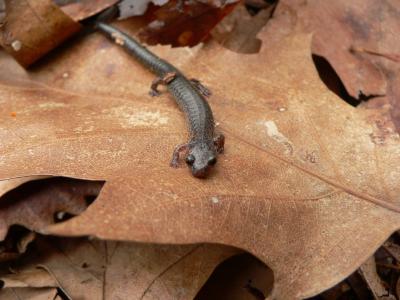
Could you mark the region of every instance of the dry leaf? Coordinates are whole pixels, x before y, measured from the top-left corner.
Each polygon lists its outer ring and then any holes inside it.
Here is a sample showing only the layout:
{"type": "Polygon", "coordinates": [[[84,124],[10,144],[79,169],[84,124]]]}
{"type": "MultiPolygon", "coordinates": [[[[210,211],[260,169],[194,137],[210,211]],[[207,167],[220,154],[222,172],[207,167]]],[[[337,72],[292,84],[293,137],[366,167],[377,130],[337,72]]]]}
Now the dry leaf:
{"type": "Polygon", "coordinates": [[[281,36],[287,34],[293,27],[300,26],[313,33],[313,52],[329,61],[341,79],[349,94],[356,99],[367,99],[371,96],[380,96],[368,101],[363,107],[369,109],[380,108],[379,114],[395,123],[398,132],[400,132],[400,100],[399,78],[400,67],[399,63],[400,39],[397,33],[400,29],[400,2],[396,0],[375,1],[371,0],[351,1],[329,1],[321,3],[320,1],[280,1],[273,19],[268,25],[273,36],[281,36]]]}
{"type": "MultiPolygon", "coordinates": [[[[258,33],[265,25],[271,17],[275,5],[270,5],[266,8],[262,10],[255,16],[251,16],[244,5],[244,4],[238,6],[235,10],[218,24],[212,31],[212,36],[223,46],[235,52],[246,53],[257,53],[261,47],[261,41],[255,37],[258,33]]],[[[267,2],[261,1],[265,4],[267,2]]]]}
{"type": "Polygon", "coordinates": [[[3,240],[6,236],[9,226],[16,224],[25,226],[25,227],[39,232],[47,226],[63,219],[65,214],[77,215],[84,211],[88,205],[88,201],[97,196],[104,183],[99,181],[87,181],[74,179],[58,178],[43,180],[38,180],[27,183],[17,189],[15,189],[4,195],[0,200],[0,240],[3,240]]]}
{"type": "Polygon", "coordinates": [[[139,34],[140,38],[148,44],[153,45],[159,44],[177,46],[194,46],[208,38],[211,30],[227,15],[234,9],[239,1],[229,1],[234,3],[221,6],[222,1],[218,0],[214,1],[189,1],[171,0],[161,7],[153,8],[146,13],[146,18],[150,22],[146,27],[142,28],[139,34]]]}
{"type": "Polygon", "coordinates": [[[30,279],[28,284],[37,288],[46,287],[56,282],[56,286],[62,288],[62,291],[72,299],[88,299],[92,300],[103,299],[192,299],[218,263],[231,256],[238,253],[238,250],[228,247],[212,245],[168,246],[143,245],[134,243],[106,242],[83,239],[57,239],[40,237],[36,242],[36,253],[25,257],[24,261],[17,262],[13,269],[18,269],[18,274],[9,275],[0,277],[1,282],[8,283],[3,288],[22,286],[27,283],[26,277],[30,279]],[[38,278],[32,283],[31,273],[38,272],[38,265],[41,271],[45,270],[47,274],[41,274],[42,281],[38,278]],[[18,284],[12,284],[11,279],[18,284]],[[52,280],[47,277],[50,273],[52,280]]]}
{"type": "MultiPolygon", "coordinates": [[[[399,0],[386,0],[377,2],[372,0],[323,2],[294,0],[295,1],[280,1],[276,11],[275,18],[276,26],[288,23],[283,20],[292,17],[292,22],[300,24],[308,30],[314,33],[313,50],[316,54],[323,56],[331,63],[351,95],[357,99],[361,91],[364,95],[382,95],[386,93],[386,79],[381,69],[375,62],[380,61],[379,65],[391,63],[381,57],[366,56],[350,50],[363,49],[384,53],[399,53],[400,41],[397,33],[400,29],[399,15],[399,0]]],[[[280,30],[290,30],[289,26],[280,26],[280,30]]]]}
{"type": "Polygon", "coordinates": [[[377,126],[375,117],[363,110],[356,110],[330,92],[320,80],[311,59],[311,36],[300,33],[292,33],[273,44],[267,38],[264,30],[259,37],[263,42],[263,47],[258,55],[235,54],[213,43],[192,49],[172,49],[168,47],[152,47],[154,51],[190,75],[201,80],[214,91],[210,101],[221,131],[226,135],[226,153],[220,156],[215,172],[206,180],[193,179],[185,166],[177,170],[168,167],[173,147],[187,139],[186,128],[182,114],[167,94],[157,98],[149,98],[147,91],[153,75],[117,47],[98,35],[89,37],[63,52],[28,76],[2,56],[1,72],[0,111],[6,117],[12,110],[18,114],[11,123],[7,117],[1,118],[0,177],[5,178],[34,174],[66,175],[107,181],[99,197],[84,213],[68,221],[48,228],[46,232],[67,235],[93,235],[106,239],[130,240],[165,243],[190,243],[207,242],[228,244],[248,250],[273,268],[275,281],[274,294],[281,299],[303,298],[314,295],[335,284],[356,270],[392,232],[399,228],[400,156],[398,134],[377,126]],[[14,77],[4,76],[11,69],[14,77]]]}
{"type": "Polygon", "coordinates": [[[53,288],[44,288],[40,289],[28,288],[20,288],[16,289],[10,289],[0,290],[0,296],[2,300],[61,300],[60,298],[56,298],[58,293],[57,289],[53,288]]]}
{"type": "Polygon", "coordinates": [[[41,268],[37,268],[32,270],[31,270],[20,273],[12,274],[4,276],[0,279],[0,285],[3,289],[8,288],[32,287],[57,287],[57,283],[50,273],[45,270],[41,268]]]}
{"type": "Polygon", "coordinates": [[[376,267],[375,260],[374,256],[371,256],[366,262],[362,264],[359,271],[362,275],[364,278],[373,294],[374,298],[374,299],[379,300],[379,299],[386,300],[395,300],[396,298],[392,295],[389,292],[383,285],[382,282],[377,273],[376,267]]]}
{"type": "Polygon", "coordinates": [[[6,6],[4,23],[0,28],[0,45],[23,66],[28,66],[57,46],[81,28],[79,24],[75,22],[66,15],[50,0],[43,0],[37,1],[28,0],[24,1],[14,0],[5,0],[6,6]],[[21,20],[29,20],[29,22],[21,22],[21,20]]]}

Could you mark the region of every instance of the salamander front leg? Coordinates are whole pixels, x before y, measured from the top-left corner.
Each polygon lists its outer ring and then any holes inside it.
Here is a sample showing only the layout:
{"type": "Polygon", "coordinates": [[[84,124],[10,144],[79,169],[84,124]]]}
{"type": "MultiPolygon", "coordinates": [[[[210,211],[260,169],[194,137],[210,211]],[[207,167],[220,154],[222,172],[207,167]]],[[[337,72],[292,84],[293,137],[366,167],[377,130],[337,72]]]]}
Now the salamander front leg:
{"type": "Polygon", "coordinates": [[[223,153],[224,149],[225,138],[223,134],[217,134],[215,138],[214,139],[214,144],[218,153],[223,153]]]}
{"type": "Polygon", "coordinates": [[[189,144],[183,144],[176,146],[176,148],[174,150],[171,162],[170,161],[170,166],[176,168],[179,166],[179,158],[181,153],[183,152],[187,152],[189,149],[189,144]]]}
{"type": "Polygon", "coordinates": [[[177,72],[169,72],[162,77],[158,77],[154,79],[151,85],[149,93],[152,96],[159,96],[160,94],[160,93],[157,88],[160,84],[165,85],[169,84],[173,80],[174,80],[177,74],[175,73],[177,72]]]}
{"type": "Polygon", "coordinates": [[[210,89],[209,89],[200,82],[199,80],[192,78],[190,80],[193,85],[198,91],[200,93],[204,96],[207,97],[211,96],[212,93],[211,93],[210,89]]]}

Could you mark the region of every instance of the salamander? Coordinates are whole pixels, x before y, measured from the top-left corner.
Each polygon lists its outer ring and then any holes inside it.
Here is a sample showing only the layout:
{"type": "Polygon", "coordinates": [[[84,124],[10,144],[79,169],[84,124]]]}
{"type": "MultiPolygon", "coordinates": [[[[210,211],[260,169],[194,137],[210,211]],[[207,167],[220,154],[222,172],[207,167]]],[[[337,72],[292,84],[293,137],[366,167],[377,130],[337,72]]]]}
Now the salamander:
{"type": "Polygon", "coordinates": [[[143,65],[149,69],[158,76],[152,83],[150,91],[150,95],[155,96],[160,94],[156,87],[160,84],[164,84],[175,99],[179,107],[185,114],[191,136],[188,142],[175,147],[170,165],[178,168],[180,156],[184,155],[186,163],[190,169],[193,176],[199,178],[203,178],[207,176],[212,168],[216,163],[218,154],[223,152],[224,148],[225,139],[224,135],[215,133],[215,125],[212,111],[208,103],[205,98],[210,95],[210,91],[197,80],[193,79],[189,80],[175,67],[168,62],[160,58],[146,48],[134,39],[116,28],[103,22],[96,22],[95,28],[103,33],[117,44],[123,47],[129,54],[133,56],[143,65]]]}

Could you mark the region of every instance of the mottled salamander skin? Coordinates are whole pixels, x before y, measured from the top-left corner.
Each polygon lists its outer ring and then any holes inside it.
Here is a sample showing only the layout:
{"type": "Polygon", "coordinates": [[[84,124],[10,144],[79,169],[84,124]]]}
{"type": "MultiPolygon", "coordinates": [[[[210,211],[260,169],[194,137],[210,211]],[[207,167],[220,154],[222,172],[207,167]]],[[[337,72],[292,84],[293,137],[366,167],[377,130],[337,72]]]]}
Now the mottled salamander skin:
{"type": "Polygon", "coordinates": [[[186,161],[192,172],[195,177],[203,178],[208,174],[210,169],[216,162],[217,154],[223,152],[224,140],[223,135],[215,135],[214,130],[215,126],[212,111],[208,103],[192,82],[185,77],[179,70],[166,61],[158,57],[132,38],[115,28],[99,21],[96,25],[96,29],[104,33],[116,43],[122,46],[126,51],[154,73],[161,78],[165,78],[169,74],[173,74],[173,79],[166,83],[168,89],[175,99],[178,105],[185,115],[189,126],[190,136],[190,140],[187,144],[183,144],[176,147],[171,164],[172,166],[176,167],[179,159],[179,152],[187,152],[186,161]]]}

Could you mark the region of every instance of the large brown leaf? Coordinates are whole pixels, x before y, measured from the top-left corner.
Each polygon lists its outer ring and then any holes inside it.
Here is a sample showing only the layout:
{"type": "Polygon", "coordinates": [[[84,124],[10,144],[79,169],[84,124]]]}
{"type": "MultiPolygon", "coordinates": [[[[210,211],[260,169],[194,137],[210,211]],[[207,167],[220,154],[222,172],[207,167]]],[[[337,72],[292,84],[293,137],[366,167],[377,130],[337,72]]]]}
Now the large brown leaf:
{"type": "Polygon", "coordinates": [[[263,31],[259,36],[263,43],[261,53],[254,55],[236,54],[211,43],[204,47],[175,49],[167,47],[152,47],[154,51],[212,88],[213,94],[210,101],[221,131],[226,135],[226,152],[221,156],[212,176],[206,180],[193,179],[185,166],[177,170],[169,168],[172,148],[187,139],[184,118],[170,97],[150,98],[146,92],[153,76],[130,57],[100,36],[86,37],[28,75],[5,57],[1,57],[1,87],[0,178],[8,178],[32,174],[73,176],[107,181],[99,197],[83,214],[66,222],[47,228],[47,232],[68,235],[94,235],[101,238],[166,243],[216,242],[236,246],[252,252],[272,268],[275,275],[275,295],[283,300],[311,296],[333,285],[352,272],[395,230],[400,227],[400,202],[399,198],[400,160],[399,135],[376,125],[376,119],[366,111],[354,109],[328,90],[320,80],[311,60],[310,35],[291,33],[276,43],[268,42],[263,31]]]}

